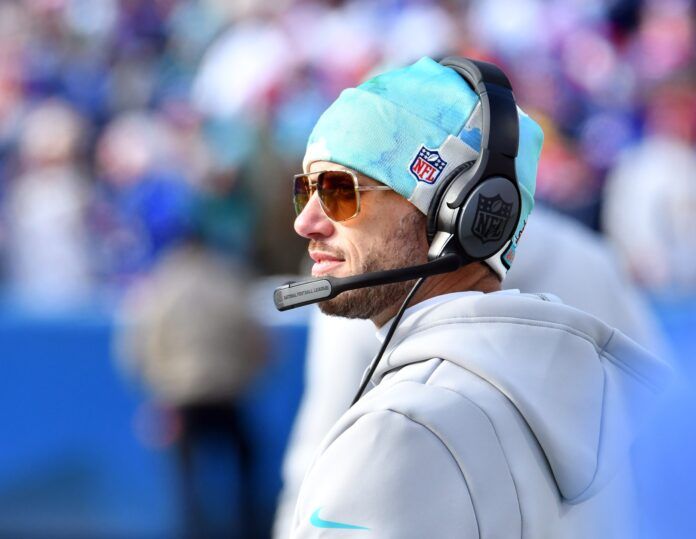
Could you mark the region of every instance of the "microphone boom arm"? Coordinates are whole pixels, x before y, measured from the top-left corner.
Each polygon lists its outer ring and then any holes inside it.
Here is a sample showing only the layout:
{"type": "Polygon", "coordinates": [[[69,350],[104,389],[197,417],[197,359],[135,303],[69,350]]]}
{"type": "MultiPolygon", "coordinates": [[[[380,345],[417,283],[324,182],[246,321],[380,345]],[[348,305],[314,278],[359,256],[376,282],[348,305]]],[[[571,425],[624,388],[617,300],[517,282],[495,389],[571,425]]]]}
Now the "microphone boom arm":
{"type": "Polygon", "coordinates": [[[289,283],[276,289],[274,293],[274,300],[277,310],[283,311],[310,304],[331,299],[344,291],[410,280],[454,271],[462,265],[462,259],[457,254],[447,254],[425,264],[403,268],[379,271],[343,278],[329,277],[289,283]]]}

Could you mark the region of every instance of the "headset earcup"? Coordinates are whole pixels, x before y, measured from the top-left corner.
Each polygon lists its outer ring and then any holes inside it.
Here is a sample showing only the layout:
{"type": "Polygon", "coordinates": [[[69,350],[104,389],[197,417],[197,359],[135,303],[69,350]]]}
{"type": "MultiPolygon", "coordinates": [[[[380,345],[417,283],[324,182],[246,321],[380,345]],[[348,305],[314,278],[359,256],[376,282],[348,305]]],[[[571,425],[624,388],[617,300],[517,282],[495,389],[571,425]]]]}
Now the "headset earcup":
{"type": "Polygon", "coordinates": [[[501,176],[494,176],[486,179],[473,189],[462,206],[457,217],[456,234],[459,244],[467,257],[473,260],[484,260],[501,250],[513,235],[520,216],[521,204],[519,191],[511,181],[501,176]]]}

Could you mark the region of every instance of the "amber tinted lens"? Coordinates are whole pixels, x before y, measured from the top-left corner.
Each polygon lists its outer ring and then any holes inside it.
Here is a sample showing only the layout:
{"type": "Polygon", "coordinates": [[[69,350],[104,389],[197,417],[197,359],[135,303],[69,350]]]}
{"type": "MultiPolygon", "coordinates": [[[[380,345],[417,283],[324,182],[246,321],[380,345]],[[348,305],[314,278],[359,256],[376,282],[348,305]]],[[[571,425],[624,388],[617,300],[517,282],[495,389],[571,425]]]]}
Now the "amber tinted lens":
{"type": "Polygon", "coordinates": [[[307,176],[297,176],[294,178],[293,191],[293,200],[295,211],[298,216],[303,210],[307,204],[311,196],[311,191],[309,179],[307,176]]]}
{"type": "Polygon", "coordinates": [[[319,176],[317,183],[318,192],[324,210],[329,218],[335,221],[342,221],[350,218],[356,215],[358,206],[358,195],[355,187],[355,183],[352,175],[347,172],[341,171],[324,171],[319,176]]]}

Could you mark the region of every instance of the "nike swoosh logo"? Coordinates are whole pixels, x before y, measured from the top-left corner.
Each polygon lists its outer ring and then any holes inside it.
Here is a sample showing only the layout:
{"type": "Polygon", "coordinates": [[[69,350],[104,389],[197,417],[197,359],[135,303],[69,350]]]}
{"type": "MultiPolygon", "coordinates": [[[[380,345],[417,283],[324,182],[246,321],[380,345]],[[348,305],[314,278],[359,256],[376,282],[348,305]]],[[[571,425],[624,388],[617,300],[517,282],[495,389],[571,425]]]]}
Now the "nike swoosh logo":
{"type": "Polygon", "coordinates": [[[367,527],[359,526],[337,522],[330,521],[319,518],[320,507],[311,515],[310,519],[310,523],[314,526],[318,528],[341,529],[364,530],[370,530],[367,527]]]}

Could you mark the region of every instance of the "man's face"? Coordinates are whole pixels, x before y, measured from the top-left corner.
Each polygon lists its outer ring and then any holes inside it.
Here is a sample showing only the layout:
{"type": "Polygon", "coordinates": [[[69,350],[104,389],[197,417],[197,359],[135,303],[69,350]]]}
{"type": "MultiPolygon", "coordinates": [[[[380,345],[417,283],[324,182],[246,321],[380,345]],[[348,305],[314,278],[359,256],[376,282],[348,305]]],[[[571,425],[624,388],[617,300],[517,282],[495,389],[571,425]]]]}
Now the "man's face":
{"type": "MultiPolygon", "coordinates": [[[[314,262],[312,275],[316,277],[330,276],[345,277],[380,270],[398,268],[426,263],[428,249],[425,226],[426,218],[419,210],[400,195],[392,191],[360,192],[360,213],[355,218],[342,222],[333,222],[322,211],[316,192],[300,215],[296,218],[294,228],[298,234],[310,240],[308,250],[314,262]]],[[[373,318],[403,299],[414,282],[410,281],[348,291],[331,300],[319,304],[321,311],[327,314],[353,318],[373,318]]],[[[321,161],[312,163],[309,171],[348,169],[335,163],[321,161]]],[[[357,173],[360,185],[380,185],[377,181],[357,173]]]]}

